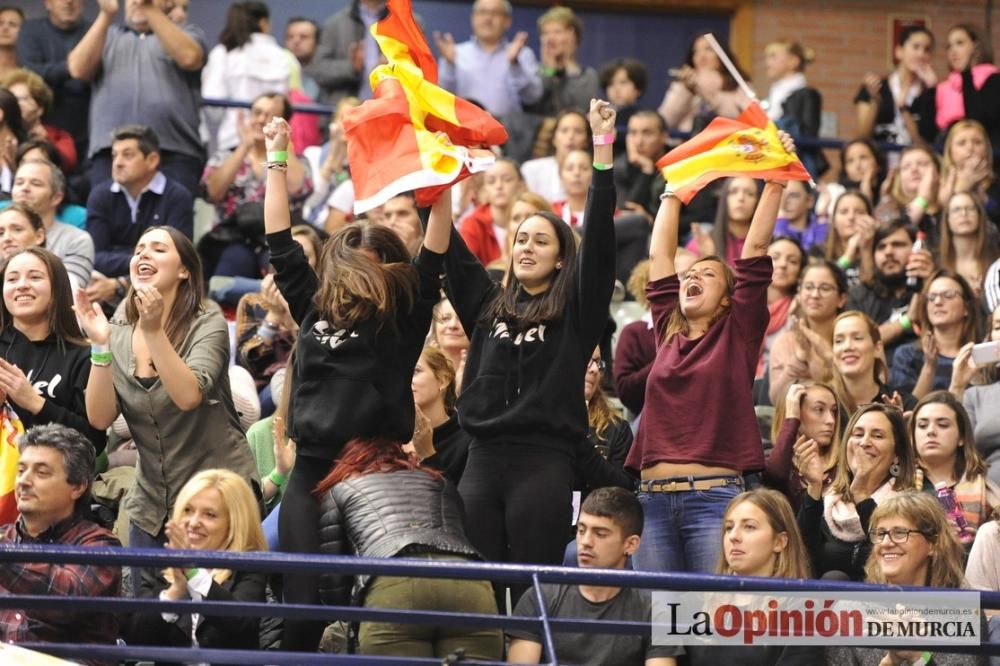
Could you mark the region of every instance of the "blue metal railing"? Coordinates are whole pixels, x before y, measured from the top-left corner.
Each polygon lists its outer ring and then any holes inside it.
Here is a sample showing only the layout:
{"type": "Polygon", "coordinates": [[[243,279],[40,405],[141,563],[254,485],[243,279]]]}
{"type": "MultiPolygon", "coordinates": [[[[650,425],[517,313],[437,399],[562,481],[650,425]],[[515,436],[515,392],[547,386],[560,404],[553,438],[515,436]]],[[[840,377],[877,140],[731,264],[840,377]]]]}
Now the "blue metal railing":
{"type": "MultiPolygon", "coordinates": [[[[643,635],[651,630],[648,622],[605,621],[549,617],[541,593],[541,583],[573,584],[681,591],[745,590],[750,591],[813,591],[934,590],[830,581],[588,569],[491,563],[373,558],[259,552],[243,553],[1,544],[0,564],[11,562],[86,564],[151,567],[198,566],[278,573],[293,571],[297,572],[381,575],[492,581],[531,585],[540,615],[533,617],[354,607],[207,601],[168,602],[157,599],[0,595],[0,608],[31,610],[73,607],[74,611],[125,613],[148,612],[200,613],[207,615],[255,617],[265,616],[320,621],[374,621],[530,630],[540,632],[546,655],[555,663],[554,632],[643,635]]],[[[143,646],[26,643],[22,646],[61,656],[90,659],[145,659],[223,664],[440,664],[442,660],[266,651],[175,648],[143,646]]],[[[980,647],[948,647],[949,651],[1000,655],[1000,644],[985,642],[980,647]]],[[[981,608],[1000,608],[1000,592],[980,592],[981,608]]],[[[496,664],[465,660],[461,663],[496,664]]]]}

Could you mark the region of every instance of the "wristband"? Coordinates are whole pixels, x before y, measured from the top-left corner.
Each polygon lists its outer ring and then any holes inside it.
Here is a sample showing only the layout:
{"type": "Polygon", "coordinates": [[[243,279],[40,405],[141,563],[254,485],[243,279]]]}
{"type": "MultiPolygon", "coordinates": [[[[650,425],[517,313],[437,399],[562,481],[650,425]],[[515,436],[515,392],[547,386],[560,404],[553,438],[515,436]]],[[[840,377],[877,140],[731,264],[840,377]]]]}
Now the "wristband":
{"type": "Polygon", "coordinates": [[[185,577],[189,582],[193,577],[197,575],[199,571],[199,568],[192,568],[184,570],[185,577]]]}
{"type": "Polygon", "coordinates": [[[267,152],[267,162],[286,162],[288,159],[288,150],[280,150],[276,151],[267,152]]]}
{"type": "Polygon", "coordinates": [[[97,354],[110,353],[110,346],[107,344],[96,344],[92,343],[91,347],[91,351],[92,355],[97,354]]]}
{"type": "Polygon", "coordinates": [[[902,314],[898,321],[904,331],[911,332],[913,331],[913,325],[911,320],[907,314],[902,314]]]}
{"type": "Polygon", "coordinates": [[[912,203],[923,210],[927,210],[929,206],[929,202],[924,196],[918,196],[912,200],[912,203]]]}
{"type": "Polygon", "coordinates": [[[851,267],[852,262],[846,255],[842,255],[837,261],[838,266],[845,270],[851,267]]]}
{"type": "Polygon", "coordinates": [[[106,367],[111,365],[112,361],[112,353],[109,351],[92,351],[91,356],[91,364],[100,367],[106,367]]]}
{"type": "Polygon", "coordinates": [[[933,655],[930,651],[924,651],[918,659],[912,662],[911,666],[925,666],[931,662],[933,655]]]}
{"type": "Polygon", "coordinates": [[[674,197],[676,196],[674,191],[669,183],[665,183],[664,189],[662,193],[659,197],[661,201],[667,198],[674,197]]]}
{"type": "Polygon", "coordinates": [[[287,477],[283,476],[278,471],[275,467],[269,474],[267,478],[276,486],[280,488],[284,486],[287,482],[287,477]]]}
{"type": "Polygon", "coordinates": [[[602,171],[607,171],[612,169],[614,165],[599,162],[595,161],[593,164],[593,168],[602,171]]]}
{"type": "Polygon", "coordinates": [[[605,134],[594,135],[592,141],[593,145],[598,146],[610,145],[614,143],[616,136],[615,132],[613,130],[612,132],[605,134]]]}

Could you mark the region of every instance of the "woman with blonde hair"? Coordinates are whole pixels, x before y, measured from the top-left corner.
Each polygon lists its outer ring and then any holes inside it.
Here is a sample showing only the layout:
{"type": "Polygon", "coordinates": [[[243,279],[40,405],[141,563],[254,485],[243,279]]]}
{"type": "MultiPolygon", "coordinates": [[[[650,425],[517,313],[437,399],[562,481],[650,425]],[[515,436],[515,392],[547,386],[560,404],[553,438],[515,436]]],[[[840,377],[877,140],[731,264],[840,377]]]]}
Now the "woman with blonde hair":
{"type": "Polygon", "coordinates": [[[853,310],[842,313],[835,319],[832,349],[833,357],[833,383],[837,391],[838,400],[845,410],[845,417],[850,417],[861,404],[882,400],[898,401],[901,406],[909,410],[917,401],[908,393],[897,390],[886,383],[888,379],[888,369],[884,356],[884,349],[878,326],[865,313],[853,310]]]}
{"type": "Polygon", "coordinates": [[[940,165],[938,156],[933,150],[922,144],[907,146],[901,151],[897,169],[883,183],[884,192],[880,199],[874,216],[881,221],[906,217],[912,225],[919,225],[923,228],[933,228],[940,211],[939,189],[940,173],[940,165]]]}
{"type": "MultiPolygon", "coordinates": [[[[168,549],[238,552],[267,551],[267,545],[260,524],[261,519],[257,500],[247,483],[238,475],[228,470],[210,469],[198,473],[187,482],[178,494],[171,519],[166,526],[168,549]]],[[[131,625],[131,640],[137,644],[166,646],[238,649],[257,649],[259,642],[259,618],[150,612],[134,615],[131,625]]],[[[264,602],[267,577],[266,573],[223,569],[169,567],[165,571],[144,570],[138,593],[139,597],[157,597],[163,601],[201,601],[264,602]]]]}
{"type": "Polygon", "coordinates": [[[995,210],[997,203],[996,179],[993,172],[993,149],[990,139],[981,123],[975,120],[967,119],[956,122],[948,131],[943,150],[941,177],[938,200],[945,203],[953,194],[964,192],[970,193],[991,212],[995,210]]]}
{"type": "Polygon", "coordinates": [[[874,262],[871,250],[876,228],[873,205],[869,197],[859,190],[849,189],[838,196],[834,202],[830,219],[830,227],[824,243],[823,255],[828,261],[833,262],[845,272],[848,282],[848,286],[852,287],[869,278],[874,271],[874,262]]]}

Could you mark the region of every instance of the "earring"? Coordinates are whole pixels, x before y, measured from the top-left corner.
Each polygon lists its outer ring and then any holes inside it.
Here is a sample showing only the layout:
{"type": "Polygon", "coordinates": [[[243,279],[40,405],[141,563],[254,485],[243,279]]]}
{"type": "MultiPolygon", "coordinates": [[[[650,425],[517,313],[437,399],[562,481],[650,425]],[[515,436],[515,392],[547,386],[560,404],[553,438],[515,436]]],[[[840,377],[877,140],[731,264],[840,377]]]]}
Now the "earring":
{"type": "Polygon", "coordinates": [[[900,477],[901,469],[898,462],[893,462],[889,469],[889,472],[892,477],[900,477]]]}
{"type": "Polygon", "coordinates": [[[562,266],[562,264],[561,262],[557,262],[556,267],[555,265],[556,270],[561,270],[562,266]]]}

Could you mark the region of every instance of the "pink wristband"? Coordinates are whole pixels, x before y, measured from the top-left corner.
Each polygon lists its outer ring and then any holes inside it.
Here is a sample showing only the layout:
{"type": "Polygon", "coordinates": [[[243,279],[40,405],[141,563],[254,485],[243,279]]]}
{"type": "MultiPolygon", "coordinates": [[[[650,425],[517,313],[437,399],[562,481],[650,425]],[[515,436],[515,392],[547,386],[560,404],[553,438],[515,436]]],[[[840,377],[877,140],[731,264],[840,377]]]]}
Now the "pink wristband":
{"type": "Polygon", "coordinates": [[[616,136],[614,132],[598,135],[593,135],[593,145],[598,146],[609,145],[614,143],[616,136]]]}

